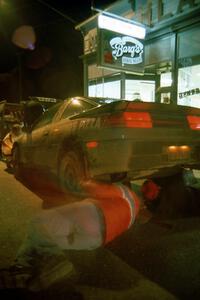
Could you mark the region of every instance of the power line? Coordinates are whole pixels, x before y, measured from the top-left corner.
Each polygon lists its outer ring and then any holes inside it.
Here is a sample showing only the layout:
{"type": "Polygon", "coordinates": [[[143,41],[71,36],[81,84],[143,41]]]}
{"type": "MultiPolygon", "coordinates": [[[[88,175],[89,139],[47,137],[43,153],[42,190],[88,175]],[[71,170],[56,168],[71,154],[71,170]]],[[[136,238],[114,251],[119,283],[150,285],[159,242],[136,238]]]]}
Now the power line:
{"type": "Polygon", "coordinates": [[[42,0],[37,0],[38,2],[47,7],[53,11],[66,19],[72,23],[75,24],[77,23],[74,19],[69,16],[65,14],[59,10],[55,8],[49,4],[42,0]]]}

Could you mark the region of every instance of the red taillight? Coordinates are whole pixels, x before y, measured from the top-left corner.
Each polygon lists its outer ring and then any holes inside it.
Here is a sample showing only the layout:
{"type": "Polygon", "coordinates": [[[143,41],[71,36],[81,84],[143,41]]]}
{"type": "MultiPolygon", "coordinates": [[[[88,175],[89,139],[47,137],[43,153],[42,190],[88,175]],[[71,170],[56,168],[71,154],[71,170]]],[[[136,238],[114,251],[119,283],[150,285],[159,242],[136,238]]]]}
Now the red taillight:
{"type": "Polygon", "coordinates": [[[150,114],[147,112],[125,112],[117,115],[106,117],[104,120],[104,125],[107,126],[113,126],[122,127],[120,126],[131,128],[152,128],[152,122],[150,114]]]}
{"type": "Polygon", "coordinates": [[[198,116],[188,115],[187,118],[188,123],[191,129],[196,130],[200,130],[200,116],[198,116]]]}
{"type": "Polygon", "coordinates": [[[86,143],[87,148],[91,149],[92,148],[96,148],[98,146],[98,142],[96,141],[91,141],[86,143]]]}

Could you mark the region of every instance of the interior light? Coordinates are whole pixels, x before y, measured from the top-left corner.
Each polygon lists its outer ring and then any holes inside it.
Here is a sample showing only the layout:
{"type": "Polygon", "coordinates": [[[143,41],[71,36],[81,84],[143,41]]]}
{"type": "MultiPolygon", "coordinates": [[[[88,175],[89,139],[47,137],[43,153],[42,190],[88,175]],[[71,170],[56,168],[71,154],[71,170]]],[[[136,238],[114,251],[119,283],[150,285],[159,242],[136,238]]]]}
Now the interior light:
{"type": "Polygon", "coordinates": [[[141,39],[143,39],[145,38],[146,30],[144,27],[130,23],[117,19],[113,18],[103,15],[99,15],[98,20],[98,27],[104,29],[106,29],[123,34],[141,39]]]}

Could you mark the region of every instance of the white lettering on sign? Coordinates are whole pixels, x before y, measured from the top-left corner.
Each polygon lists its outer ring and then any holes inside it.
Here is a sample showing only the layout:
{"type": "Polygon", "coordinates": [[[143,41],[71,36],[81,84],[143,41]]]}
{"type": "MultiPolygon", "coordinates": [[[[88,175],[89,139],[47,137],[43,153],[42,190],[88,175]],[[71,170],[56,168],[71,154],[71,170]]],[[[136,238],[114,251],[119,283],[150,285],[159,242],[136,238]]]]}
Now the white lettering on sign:
{"type": "Polygon", "coordinates": [[[122,64],[138,64],[142,62],[143,47],[144,47],[142,43],[136,39],[132,37],[126,36],[122,37],[116,37],[112,39],[111,38],[110,44],[113,50],[112,52],[112,56],[113,56],[115,60],[122,57],[122,64]],[[129,54],[129,56],[125,56],[128,54],[129,54]]]}
{"type": "Polygon", "coordinates": [[[180,99],[186,97],[193,95],[199,94],[200,92],[200,88],[194,88],[194,89],[179,93],[179,97],[180,99]]]}

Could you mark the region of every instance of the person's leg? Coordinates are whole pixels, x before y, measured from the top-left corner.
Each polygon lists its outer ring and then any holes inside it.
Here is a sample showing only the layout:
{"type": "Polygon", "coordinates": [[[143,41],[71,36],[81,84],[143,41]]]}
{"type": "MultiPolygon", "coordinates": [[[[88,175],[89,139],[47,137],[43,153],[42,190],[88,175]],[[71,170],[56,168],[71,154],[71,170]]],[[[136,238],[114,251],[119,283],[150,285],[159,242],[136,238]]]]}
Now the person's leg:
{"type": "Polygon", "coordinates": [[[70,262],[70,258],[64,254],[63,250],[88,250],[97,248],[103,243],[102,236],[100,218],[96,207],[91,201],[81,201],[81,202],[63,206],[53,209],[44,212],[31,221],[26,239],[17,253],[16,264],[20,266],[26,267],[30,266],[32,269],[32,273],[36,274],[34,277],[34,283],[32,280],[31,289],[37,289],[41,287],[46,288],[47,286],[55,284],[63,278],[74,279],[76,276],[73,264],[70,262]]]}
{"type": "Polygon", "coordinates": [[[45,269],[48,265],[51,268],[60,261],[65,261],[65,265],[68,265],[68,262],[65,257],[62,250],[53,238],[56,233],[62,237],[66,234],[66,236],[69,229],[67,221],[66,219],[61,217],[57,210],[53,209],[42,213],[36,217],[30,222],[26,238],[21,246],[18,251],[16,255],[15,263],[8,268],[0,269],[0,288],[14,288],[19,287],[26,286],[28,281],[32,278],[38,277],[42,270],[49,272],[45,269]],[[50,231],[52,234],[51,236],[50,231]]]}
{"type": "Polygon", "coordinates": [[[39,215],[30,222],[26,238],[19,249],[16,256],[16,263],[20,265],[27,266],[34,265],[41,261],[42,258],[53,256],[58,256],[63,255],[63,253],[59,246],[53,240],[49,234],[49,230],[53,227],[55,228],[57,223],[59,222],[57,213],[53,210],[41,213],[43,214],[39,215]]]}

